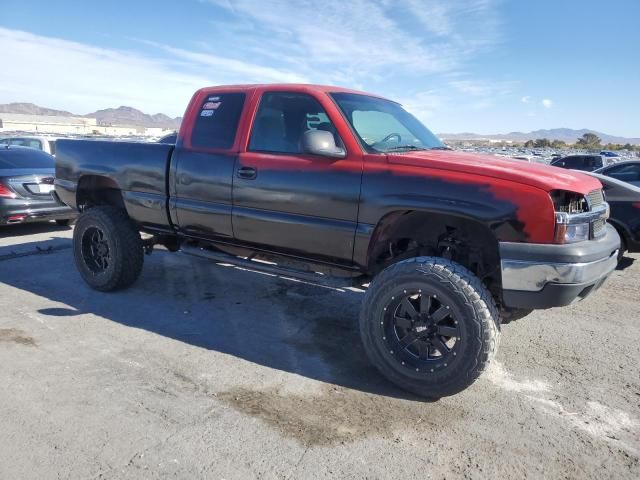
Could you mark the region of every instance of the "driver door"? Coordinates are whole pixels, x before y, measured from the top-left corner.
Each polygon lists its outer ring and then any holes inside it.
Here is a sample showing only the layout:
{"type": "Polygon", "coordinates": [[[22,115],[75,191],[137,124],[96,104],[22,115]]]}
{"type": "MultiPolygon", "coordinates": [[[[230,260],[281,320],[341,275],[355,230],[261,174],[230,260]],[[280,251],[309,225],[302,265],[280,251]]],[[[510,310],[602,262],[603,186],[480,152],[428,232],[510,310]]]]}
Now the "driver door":
{"type": "Polygon", "coordinates": [[[247,149],[237,158],[233,188],[233,232],[236,240],[270,250],[307,258],[314,257],[333,263],[348,264],[352,262],[354,238],[357,220],[363,160],[359,152],[347,152],[346,158],[338,159],[309,154],[301,151],[301,137],[304,132],[311,129],[320,129],[332,132],[338,145],[342,144],[334,122],[318,100],[312,94],[287,92],[264,92],[253,123],[247,149]]]}

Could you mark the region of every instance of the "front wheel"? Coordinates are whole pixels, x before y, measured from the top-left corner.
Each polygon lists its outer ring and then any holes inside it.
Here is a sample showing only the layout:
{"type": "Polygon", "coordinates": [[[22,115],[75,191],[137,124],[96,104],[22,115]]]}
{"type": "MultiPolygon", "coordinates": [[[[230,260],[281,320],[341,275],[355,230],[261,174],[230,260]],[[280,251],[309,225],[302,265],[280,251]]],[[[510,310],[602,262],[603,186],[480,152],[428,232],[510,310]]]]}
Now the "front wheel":
{"type": "Polygon", "coordinates": [[[90,208],[81,214],[75,226],[73,238],[74,259],[77,267],[82,277],[89,286],[96,290],[103,291],[111,291],[126,288],[135,282],[141,272],[143,264],[143,246],[139,233],[125,211],[117,208],[106,206],[90,208]]]}
{"type": "Polygon", "coordinates": [[[427,398],[438,398],[458,393],[472,384],[484,370],[495,353],[499,339],[499,314],[490,293],[470,271],[455,262],[435,257],[417,257],[397,263],[387,268],[376,277],[366,293],[360,319],[360,331],[365,350],[371,362],[387,379],[406,390],[427,398]]]}

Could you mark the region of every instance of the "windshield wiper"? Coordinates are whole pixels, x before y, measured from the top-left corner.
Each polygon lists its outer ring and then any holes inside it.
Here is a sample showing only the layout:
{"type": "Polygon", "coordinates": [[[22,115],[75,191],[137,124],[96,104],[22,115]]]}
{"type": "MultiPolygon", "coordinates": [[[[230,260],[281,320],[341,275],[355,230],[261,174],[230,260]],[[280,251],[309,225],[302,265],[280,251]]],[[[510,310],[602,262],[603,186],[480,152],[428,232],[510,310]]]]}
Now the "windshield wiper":
{"type": "Polygon", "coordinates": [[[432,150],[452,150],[454,149],[448,146],[444,145],[442,146],[438,146],[429,148],[432,150]]]}
{"type": "Polygon", "coordinates": [[[385,152],[407,149],[410,150],[426,150],[425,148],[416,146],[414,145],[400,145],[398,146],[390,147],[385,150],[385,152]]]}

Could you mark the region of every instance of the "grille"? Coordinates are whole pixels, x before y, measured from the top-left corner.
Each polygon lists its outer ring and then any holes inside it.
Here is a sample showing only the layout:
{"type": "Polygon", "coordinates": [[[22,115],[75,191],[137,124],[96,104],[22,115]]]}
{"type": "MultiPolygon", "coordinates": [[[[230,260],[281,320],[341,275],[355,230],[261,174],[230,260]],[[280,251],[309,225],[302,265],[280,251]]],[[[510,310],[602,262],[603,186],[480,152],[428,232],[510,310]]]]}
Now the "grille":
{"type": "Polygon", "coordinates": [[[605,233],[605,225],[606,223],[604,219],[599,219],[592,222],[592,227],[593,237],[598,237],[605,233]]]}
{"type": "Polygon", "coordinates": [[[590,206],[590,210],[593,210],[595,206],[596,208],[604,203],[604,199],[603,195],[602,190],[599,189],[597,190],[592,191],[586,195],[587,200],[590,206]]]}

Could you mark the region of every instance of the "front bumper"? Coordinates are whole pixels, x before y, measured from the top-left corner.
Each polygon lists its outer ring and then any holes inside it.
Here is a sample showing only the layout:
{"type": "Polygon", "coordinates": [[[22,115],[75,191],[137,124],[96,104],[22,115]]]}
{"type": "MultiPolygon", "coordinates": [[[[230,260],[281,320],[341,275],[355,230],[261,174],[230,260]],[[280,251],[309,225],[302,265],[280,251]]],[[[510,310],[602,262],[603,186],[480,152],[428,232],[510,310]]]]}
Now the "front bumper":
{"type": "Polygon", "coordinates": [[[617,254],[620,247],[620,239],[615,229],[610,225],[606,225],[606,234],[596,240],[563,245],[549,244],[534,244],[501,242],[500,248],[503,294],[503,302],[506,307],[528,309],[541,309],[568,305],[577,299],[583,299],[601,286],[617,265],[617,254]]]}

